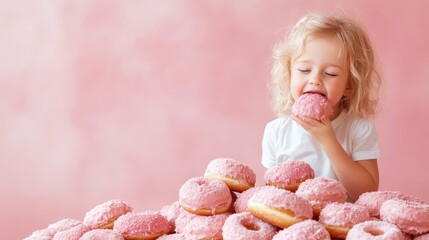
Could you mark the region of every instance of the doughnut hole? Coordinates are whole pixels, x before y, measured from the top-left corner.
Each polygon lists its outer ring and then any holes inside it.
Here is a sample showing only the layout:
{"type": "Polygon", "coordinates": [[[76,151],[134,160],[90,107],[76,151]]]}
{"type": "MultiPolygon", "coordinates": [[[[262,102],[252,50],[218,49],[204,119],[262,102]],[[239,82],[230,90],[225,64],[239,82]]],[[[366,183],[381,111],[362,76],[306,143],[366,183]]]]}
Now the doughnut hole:
{"type": "Polygon", "coordinates": [[[380,229],[376,229],[370,228],[369,227],[365,229],[365,233],[366,232],[372,235],[373,236],[380,236],[385,234],[385,232],[380,229]]]}
{"type": "Polygon", "coordinates": [[[254,223],[252,222],[248,219],[243,219],[240,223],[247,229],[253,231],[258,231],[260,230],[259,226],[258,226],[254,223]]]}

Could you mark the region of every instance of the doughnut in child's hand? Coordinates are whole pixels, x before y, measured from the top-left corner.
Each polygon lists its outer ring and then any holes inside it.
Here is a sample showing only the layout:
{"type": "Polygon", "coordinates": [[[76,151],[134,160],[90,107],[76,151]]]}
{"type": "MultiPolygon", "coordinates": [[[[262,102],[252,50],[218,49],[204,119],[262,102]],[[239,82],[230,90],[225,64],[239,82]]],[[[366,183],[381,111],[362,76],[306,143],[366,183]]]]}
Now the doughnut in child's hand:
{"type": "Polygon", "coordinates": [[[399,227],[401,231],[409,234],[416,235],[423,234],[429,232],[429,205],[422,203],[411,201],[395,199],[385,201],[381,206],[380,211],[380,216],[382,220],[392,223],[399,227]]]}
{"type": "Polygon", "coordinates": [[[250,167],[245,164],[230,158],[218,158],[211,161],[208,165],[204,175],[205,177],[218,179],[226,183],[230,190],[238,192],[242,192],[250,188],[255,186],[256,179],[256,175],[254,171],[250,167]]]}
{"type": "Polygon", "coordinates": [[[329,232],[325,229],[324,225],[312,219],[307,219],[309,220],[302,221],[280,231],[274,236],[272,240],[285,240],[283,239],[292,240],[302,240],[306,239],[317,240],[331,240],[329,232]]]}
{"type": "Polygon", "coordinates": [[[179,202],[181,207],[187,211],[199,215],[212,215],[227,212],[230,208],[232,201],[231,191],[225,183],[217,179],[208,178],[204,177],[195,177],[186,181],[181,187],[179,191],[179,202]]]}
{"type": "Polygon", "coordinates": [[[406,240],[408,239],[401,231],[398,227],[393,224],[384,221],[374,220],[369,220],[371,221],[366,221],[355,225],[351,228],[347,235],[346,240],[406,240]]]}
{"type": "Polygon", "coordinates": [[[325,227],[328,231],[332,237],[336,238],[345,239],[350,229],[355,225],[359,223],[367,221],[371,219],[370,215],[368,211],[365,207],[346,202],[347,203],[332,203],[325,206],[320,213],[319,222],[325,225],[325,227]]]}
{"type": "Polygon", "coordinates": [[[297,196],[293,192],[271,186],[256,192],[249,200],[248,207],[249,212],[261,219],[274,225],[282,228],[286,228],[301,221],[312,218],[312,209],[310,203],[306,200],[297,196]]]}
{"type": "Polygon", "coordinates": [[[273,186],[294,192],[297,190],[299,185],[306,180],[314,178],[314,171],[309,164],[303,161],[295,160],[290,160],[279,164],[272,168],[267,170],[264,175],[265,184],[273,186]]]}
{"type": "Polygon", "coordinates": [[[114,230],[122,234],[125,239],[155,239],[169,232],[171,228],[170,224],[166,218],[162,216],[159,212],[149,211],[144,212],[136,212],[128,213],[119,217],[114,224],[113,230],[114,230]]]}
{"type": "Polygon", "coordinates": [[[313,212],[313,218],[317,219],[321,211],[327,204],[335,202],[342,203],[346,202],[347,196],[346,190],[342,184],[338,180],[322,177],[318,177],[313,179],[309,179],[300,184],[297,191],[296,190],[296,195],[303,198],[308,200],[312,206],[313,212]]]}
{"type": "Polygon", "coordinates": [[[327,98],[323,95],[319,93],[314,93],[311,92],[302,94],[299,98],[295,100],[294,104],[292,107],[292,113],[295,115],[308,117],[320,121],[322,116],[325,115],[328,119],[333,115],[332,107],[327,98]]]}
{"type": "Polygon", "coordinates": [[[271,240],[276,233],[276,227],[256,217],[247,211],[242,213],[237,213],[229,216],[226,220],[222,228],[222,232],[223,240],[271,240]]]}
{"type": "Polygon", "coordinates": [[[121,200],[117,199],[113,199],[100,204],[96,206],[92,209],[86,213],[83,223],[91,229],[101,228],[105,228],[109,229],[113,228],[113,224],[116,219],[125,214],[132,211],[132,208],[128,204],[121,200]]]}

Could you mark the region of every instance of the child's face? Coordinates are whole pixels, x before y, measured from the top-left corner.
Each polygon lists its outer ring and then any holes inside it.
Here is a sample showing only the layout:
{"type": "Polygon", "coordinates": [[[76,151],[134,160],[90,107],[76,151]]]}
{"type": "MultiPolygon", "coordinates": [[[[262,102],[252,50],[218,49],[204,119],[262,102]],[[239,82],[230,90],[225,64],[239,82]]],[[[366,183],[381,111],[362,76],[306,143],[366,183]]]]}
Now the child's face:
{"type": "Polygon", "coordinates": [[[340,111],[339,106],[339,102],[342,97],[348,95],[348,85],[349,73],[347,63],[341,51],[341,45],[334,37],[314,37],[306,42],[303,51],[301,55],[292,60],[291,69],[291,92],[292,96],[295,100],[301,95],[308,92],[316,92],[325,95],[333,107],[334,113],[332,120],[339,115],[340,111]]]}

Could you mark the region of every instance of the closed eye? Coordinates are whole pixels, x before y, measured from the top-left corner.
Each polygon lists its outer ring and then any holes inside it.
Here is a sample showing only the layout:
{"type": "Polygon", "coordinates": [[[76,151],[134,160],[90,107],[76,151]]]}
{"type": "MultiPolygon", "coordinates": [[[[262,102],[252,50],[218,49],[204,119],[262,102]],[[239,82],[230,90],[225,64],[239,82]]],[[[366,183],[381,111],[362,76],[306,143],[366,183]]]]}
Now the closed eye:
{"type": "Polygon", "coordinates": [[[309,73],[310,71],[311,70],[303,69],[298,69],[298,71],[305,73],[309,73]]]}
{"type": "Polygon", "coordinates": [[[325,74],[331,77],[334,77],[339,75],[333,73],[329,73],[325,72],[325,74]]]}

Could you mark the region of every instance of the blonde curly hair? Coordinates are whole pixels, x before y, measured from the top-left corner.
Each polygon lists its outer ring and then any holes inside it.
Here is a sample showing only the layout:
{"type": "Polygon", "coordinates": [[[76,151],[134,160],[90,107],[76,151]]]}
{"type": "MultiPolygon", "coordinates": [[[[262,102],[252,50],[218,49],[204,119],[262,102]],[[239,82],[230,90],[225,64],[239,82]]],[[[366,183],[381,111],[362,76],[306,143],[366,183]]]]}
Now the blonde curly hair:
{"type": "Polygon", "coordinates": [[[340,107],[348,112],[352,112],[361,117],[374,117],[377,110],[377,106],[379,98],[378,93],[380,88],[381,80],[379,73],[375,70],[375,59],[372,46],[368,37],[361,27],[351,19],[341,16],[332,16],[328,15],[311,13],[304,17],[293,27],[288,32],[283,40],[276,44],[273,50],[273,63],[271,71],[271,80],[268,85],[272,95],[272,104],[275,113],[280,116],[290,114],[294,100],[291,95],[290,89],[291,64],[293,59],[299,56],[302,52],[307,41],[312,38],[320,36],[332,36],[340,41],[342,48],[342,53],[346,58],[349,69],[349,81],[350,95],[340,100],[340,107]]]}

